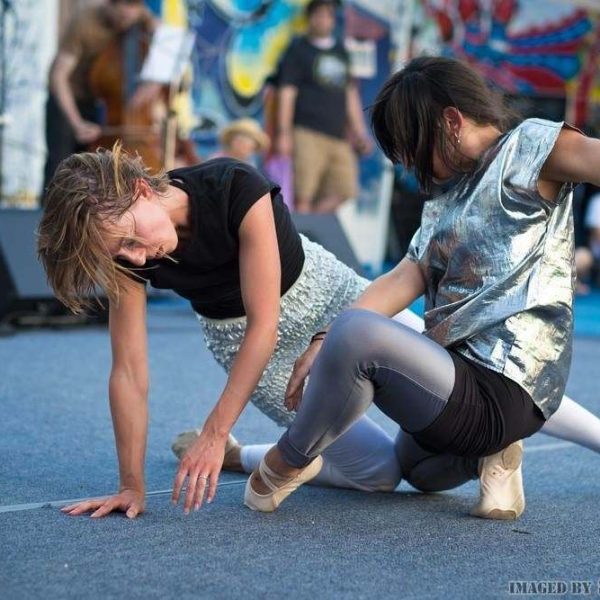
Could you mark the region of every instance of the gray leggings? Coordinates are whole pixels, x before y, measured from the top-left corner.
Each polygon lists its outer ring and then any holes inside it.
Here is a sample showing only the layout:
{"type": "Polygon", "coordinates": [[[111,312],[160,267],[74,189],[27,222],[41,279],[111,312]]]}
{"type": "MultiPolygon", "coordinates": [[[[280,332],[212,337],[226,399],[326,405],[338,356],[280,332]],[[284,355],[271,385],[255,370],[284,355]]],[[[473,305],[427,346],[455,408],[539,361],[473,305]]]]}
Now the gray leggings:
{"type": "Polygon", "coordinates": [[[303,467],[320,454],[366,412],[372,402],[403,428],[395,442],[403,476],[414,486],[424,491],[435,491],[452,488],[476,476],[476,460],[426,452],[416,443],[410,434],[420,432],[432,424],[444,409],[454,387],[455,375],[454,362],[445,349],[422,335],[390,319],[369,311],[354,309],[346,312],[336,319],[314,364],[297,416],[277,445],[285,461],[292,466],[303,467]]]}

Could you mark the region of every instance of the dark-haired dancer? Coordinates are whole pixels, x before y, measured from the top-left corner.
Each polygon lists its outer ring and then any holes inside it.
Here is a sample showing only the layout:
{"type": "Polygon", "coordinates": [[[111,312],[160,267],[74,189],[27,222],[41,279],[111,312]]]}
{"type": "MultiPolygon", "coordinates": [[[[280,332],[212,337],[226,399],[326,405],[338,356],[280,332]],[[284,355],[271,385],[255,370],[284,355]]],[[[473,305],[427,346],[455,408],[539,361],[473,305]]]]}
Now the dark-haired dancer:
{"type": "Polygon", "coordinates": [[[587,181],[599,184],[600,143],[563,124],[530,118],[509,131],[503,109],[474,70],[456,60],[441,58],[415,59],[386,83],[374,103],[372,122],[377,140],[390,160],[413,168],[423,188],[429,189],[434,180],[457,180],[448,192],[426,203],[421,227],[414,237],[407,256],[394,270],[376,280],[349,310],[334,322],[325,339],[312,345],[301,360],[288,388],[288,404],[299,406],[303,380],[310,369],[311,377],[294,421],[249,480],[244,501],[253,509],[271,511],[302,482],[319,471],[321,453],[363,415],[372,402],[403,428],[396,445],[404,477],[420,490],[450,489],[480,474],[482,498],[472,513],[480,517],[514,519],[525,509],[521,475],[522,439],[534,434],[560,407],[571,360],[572,332],[573,262],[572,183],[587,181]],[[427,297],[424,336],[389,319],[423,294],[427,297]]]}

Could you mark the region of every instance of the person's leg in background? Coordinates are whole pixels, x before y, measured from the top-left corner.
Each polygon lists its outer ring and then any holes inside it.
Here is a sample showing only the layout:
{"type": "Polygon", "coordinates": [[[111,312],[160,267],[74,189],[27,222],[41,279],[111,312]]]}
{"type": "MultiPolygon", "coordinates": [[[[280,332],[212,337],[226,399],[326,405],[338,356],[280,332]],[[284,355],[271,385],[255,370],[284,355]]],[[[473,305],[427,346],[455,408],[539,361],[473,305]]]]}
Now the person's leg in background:
{"type": "Polygon", "coordinates": [[[323,146],[321,135],[305,128],[295,126],[293,134],[293,158],[294,180],[294,201],[296,213],[309,213],[314,211],[314,200],[328,166],[327,148],[323,146]]]}
{"type": "Polygon", "coordinates": [[[600,454],[600,419],[595,415],[580,405],[565,394],[557,411],[546,421],[540,432],[553,437],[572,442],[585,447],[600,454]]]}
{"type": "Polygon", "coordinates": [[[329,158],[328,167],[324,175],[321,187],[318,192],[315,207],[315,212],[322,213],[333,213],[342,204],[349,199],[358,197],[358,164],[356,156],[350,144],[346,141],[328,137],[326,143],[329,158]]]}

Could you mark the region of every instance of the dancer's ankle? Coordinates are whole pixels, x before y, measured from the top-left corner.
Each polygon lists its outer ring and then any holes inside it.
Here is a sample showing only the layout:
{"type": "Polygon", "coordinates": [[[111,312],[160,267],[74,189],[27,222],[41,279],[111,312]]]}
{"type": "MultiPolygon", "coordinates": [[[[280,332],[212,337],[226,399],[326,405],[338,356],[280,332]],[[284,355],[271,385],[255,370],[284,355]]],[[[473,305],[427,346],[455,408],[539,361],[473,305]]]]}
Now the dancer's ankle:
{"type": "Polygon", "coordinates": [[[278,447],[275,445],[269,449],[265,456],[265,462],[276,475],[282,479],[288,479],[296,476],[303,468],[297,468],[290,465],[284,460],[278,447]]]}
{"type": "MultiPolygon", "coordinates": [[[[267,453],[264,458],[266,464],[271,470],[273,475],[270,479],[274,485],[279,485],[293,478],[304,469],[291,466],[285,462],[276,444],[267,453]]],[[[259,472],[255,471],[252,475],[252,488],[259,494],[267,494],[272,491],[262,480],[259,472]]]]}

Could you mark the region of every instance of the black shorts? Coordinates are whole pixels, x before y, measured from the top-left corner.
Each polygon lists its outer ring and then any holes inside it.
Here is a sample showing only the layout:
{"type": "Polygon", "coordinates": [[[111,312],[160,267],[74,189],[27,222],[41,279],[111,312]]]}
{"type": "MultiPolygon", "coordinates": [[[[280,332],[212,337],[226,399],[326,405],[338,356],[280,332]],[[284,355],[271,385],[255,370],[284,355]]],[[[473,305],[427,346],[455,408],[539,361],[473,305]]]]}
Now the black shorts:
{"type": "Polygon", "coordinates": [[[454,387],[446,406],[434,422],[423,431],[413,434],[416,441],[426,450],[466,457],[480,457],[493,454],[504,448],[513,442],[532,435],[544,425],[545,421],[542,413],[522,387],[507,377],[466,358],[459,353],[449,350],[454,363],[456,376],[454,387]]]}

